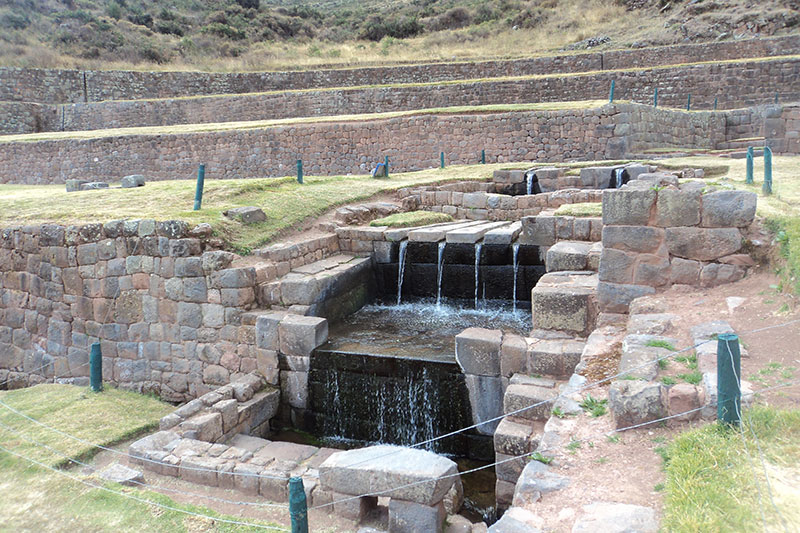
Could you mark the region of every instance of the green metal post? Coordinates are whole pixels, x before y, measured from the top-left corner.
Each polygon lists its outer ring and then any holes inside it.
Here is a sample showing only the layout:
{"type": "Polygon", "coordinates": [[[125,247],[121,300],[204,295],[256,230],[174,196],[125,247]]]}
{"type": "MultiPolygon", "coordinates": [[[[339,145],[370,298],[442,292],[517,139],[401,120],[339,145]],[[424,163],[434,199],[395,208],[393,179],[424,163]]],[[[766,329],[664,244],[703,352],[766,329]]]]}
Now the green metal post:
{"type": "Polygon", "coordinates": [[[740,388],[741,378],[741,367],[739,342],[737,334],[719,334],[717,346],[717,388],[718,392],[717,413],[718,420],[729,424],[739,424],[741,411],[741,392],[740,388]]]}
{"type": "Polygon", "coordinates": [[[749,146],[747,150],[746,161],[746,184],[752,185],[754,182],[754,151],[752,146],[749,146]]]}
{"type": "Polygon", "coordinates": [[[779,98],[779,96],[777,92],[775,94],[774,103],[777,104],[778,104],[779,98]]]}
{"type": "Polygon", "coordinates": [[[385,162],[384,160],[385,170],[385,177],[388,178],[389,178],[389,157],[387,156],[385,156],[385,162]]]}
{"type": "Polygon", "coordinates": [[[194,210],[196,211],[201,209],[203,194],[204,185],[205,169],[205,164],[200,164],[198,170],[197,178],[196,193],[194,203],[194,210]]]}
{"type": "Polygon", "coordinates": [[[99,392],[103,390],[102,381],[102,357],[101,346],[99,342],[91,344],[90,355],[90,386],[92,391],[99,392]]]}
{"type": "Polygon", "coordinates": [[[687,97],[687,102],[686,109],[688,112],[691,108],[691,94],[689,93],[687,97]]]}
{"type": "Polygon", "coordinates": [[[303,184],[303,166],[302,159],[298,159],[297,162],[297,181],[299,184],[303,184]]]}
{"type": "Polygon", "coordinates": [[[656,109],[658,105],[658,90],[657,86],[654,90],[654,95],[653,100],[654,104],[653,104],[656,109]]]}
{"type": "Polygon", "coordinates": [[[445,157],[444,152],[440,152],[440,168],[443,169],[445,168],[445,157]]]}
{"type": "Polygon", "coordinates": [[[303,482],[301,477],[291,477],[289,481],[289,503],[291,522],[291,529],[292,533],[308,533],[307,502],[303,482]]]}
{"type": "Polygon", "coordinates": [[[714,102],[714,108],[712,109],[717,110],[718,100],[718,99],[716,96],[714,102]]]}
{"type": "Polygon", "coordinates": [[[615,80],[612,80],[611,83],[609,97],[609,103],[613,103],[614,98],[615,86],[615,80]]]}
{"type": "Polygon", "coordinates": [[[485,149],[482,149],[481,154],[481,164],[485,164],[486,160],[485,159],[485,149]]]}
{"type": "Polygon", "coordinates": [[[772,195],[772,149],[768,146],[764,148],[764,182],[762,188],[762,193],[765,195],[772,195]]]}

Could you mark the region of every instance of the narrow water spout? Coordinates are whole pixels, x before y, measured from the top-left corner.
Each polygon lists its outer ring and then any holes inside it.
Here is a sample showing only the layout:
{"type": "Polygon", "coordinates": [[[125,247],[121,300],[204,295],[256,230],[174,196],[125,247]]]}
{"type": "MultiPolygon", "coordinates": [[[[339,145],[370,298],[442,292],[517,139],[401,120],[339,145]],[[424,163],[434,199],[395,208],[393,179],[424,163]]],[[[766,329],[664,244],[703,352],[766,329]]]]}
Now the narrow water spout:
{"type": "Polygon", "coordinates": [[[408,241],[404,240],[400,243],[399,250],[398,273],[397,296],[397,304],[400,305],[402,296],[402,289],[405,266],[406,255],[407,251],[408,241]]]}
{"type": "Polygon", "coordinates": [[[436,304],[439,308],[441,304],[441,287],[442,283],[443,263],[443,256],[446,245],[446,241],[441,241],[438,246],[437,273],[437,297],[436,304]]]}
{"type": "Polygon", "coordinates": [[[623,176],[624,168],[618,168],[614,170],[615,184],[615,188],[618,189],[622,188],[623,182],[623,176]]]}
{"type": "Polygon", "coordinates": [[[475,264],[474,277],[475,289],[474,293],[475,309],[479,308],[478,307],[479,278],[479,272],[480,260],[482,248],[482,243],[475,243],[475,264]]]}
{"type": "Polygon", "coordinates": [[[519,261],[518,260],[519,244],[512,244],[513,258],[513,277],[514,275],[513,284],[512,302],[513,308],[513,312],[516,313],[517,301],[517,282],[519,261]]]}
{"type": "Polygon", "coordinates": [[[526,175],[526,182],[527,188],[526,186],[527,195],[529,195],[533,194],[533,181],[534,173],[532,172],[527,172],[526,175]]]}

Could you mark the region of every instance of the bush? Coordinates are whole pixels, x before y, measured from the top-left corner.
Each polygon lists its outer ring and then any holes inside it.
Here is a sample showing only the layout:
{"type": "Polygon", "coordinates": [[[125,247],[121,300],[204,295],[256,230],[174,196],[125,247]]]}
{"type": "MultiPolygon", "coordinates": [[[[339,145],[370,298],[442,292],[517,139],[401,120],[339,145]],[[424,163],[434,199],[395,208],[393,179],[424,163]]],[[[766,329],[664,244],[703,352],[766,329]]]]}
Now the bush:
{"type": "Polygon", "coordinates": [[[153,23],[153,19],[152,15],[144,12],[138,8],[131,8],[130,13],[126,18],[132,23],[138,25],[147,27],[152,29],[153,23]]]}
{"type": "Polygon", "coordinates": [[[259,9],[260,5],[260,0],[235,0],[237,4],[246,9],[259,9]]]}
{"type": "Polygon", "coordinates": [[[7,29],[11,29],[20,30],[25,28],[30,24],[30,20],[26,14],[10,11],[3,13],[0,17],[0,27],[7,29]]]}
{"type": "Polygon", "coordinates": [[[374,41],[379,41],[385,37],[402,38],[406,38],[415,36],[421,33],[424,29],[421,23],[414,17],[394,17],[385,19],[379,15],[371,15],[364,23],[361,28],[359,38],[374,41]]]}
{"type": "Polygon", "coordinates": [[[246,38],[245,32],[226,24],[216,22],[207,25],[201,28],[201,32],[210,34],[234,40],[241,40],[246,38]]]}
{"type": "Polygon", "coordinates": [[[462,28],[469,25],[472,21],[472,17],[469,11],[462,7],[455,7],[440,15],[429,19],[426,25],[427,29],[431,31],[437,31],[462,28]]]}
{"type": "Polygon", "coordinates": [[[116,20],[120,20],[122,17],[122,8],[120,4],[116,1],[112,0],[106,8],[106,14],[110,17],[116,20]]]}
{"type": "Polygon", "coordinates": [[[166,21],[163,20],[156,23],[155,27],[155,31],[159,33],[166,34],[170,34],[178,36],[184,36],[184,30],[182,26],[177,22],[172,20],[166,21]]]}

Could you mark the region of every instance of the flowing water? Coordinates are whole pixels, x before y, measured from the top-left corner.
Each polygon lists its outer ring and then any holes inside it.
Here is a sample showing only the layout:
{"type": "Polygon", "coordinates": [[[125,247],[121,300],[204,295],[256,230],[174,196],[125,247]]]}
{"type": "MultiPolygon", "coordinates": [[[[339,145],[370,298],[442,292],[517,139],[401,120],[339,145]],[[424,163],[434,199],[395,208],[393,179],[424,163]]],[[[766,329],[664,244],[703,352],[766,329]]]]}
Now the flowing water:
{"type": "Polygon", "coordinates": [[[397,304],[400,305],[402,297],[402,290],[403,280],[405,268],[405,263],[407,251],[408,241],[403,239],[399,246],[398,272],[397,295],[397,304]]]}
{"type": "Polygon", "coordinates": [[[527,195],[529,195],[533,194],[533,183],[534,173],[532,172],[527,172],[526,175],[526,187],[527,195]]]}
{"type": "Polygon", "coordinates": [[[516,313],[517,309],[517,282],[519,263],[518,257],[519,255],[519,244],[513,244],[512,248],[513,252],[513,277],[514,275],[513,284],[512,300],[513,304],[513,312],[516,313]]]}
{"type": "Polygon", "coordinates": [[[475,287],[474,304],[475,309],[478,309],[479,278],[479,272],[481,253],[482,247],[482,243],[475,243],[475,262],[474,283],[475,287]]]}
{"type": "Polygon", "coordinates": [[[624,168],[618,168],[614,170],[615,184],[615,188],[618,189],[622,188],[623,182],[623,178],[624,168]]]}
{"type": "Polygon", "coordinates": [[[443,271],[443,258],[446,245],[446,241],[441,241],[438,245],[437,273],[437,295],[436,304],[437,308],[440,307],[441,303],[442,275],[443,271]]]}

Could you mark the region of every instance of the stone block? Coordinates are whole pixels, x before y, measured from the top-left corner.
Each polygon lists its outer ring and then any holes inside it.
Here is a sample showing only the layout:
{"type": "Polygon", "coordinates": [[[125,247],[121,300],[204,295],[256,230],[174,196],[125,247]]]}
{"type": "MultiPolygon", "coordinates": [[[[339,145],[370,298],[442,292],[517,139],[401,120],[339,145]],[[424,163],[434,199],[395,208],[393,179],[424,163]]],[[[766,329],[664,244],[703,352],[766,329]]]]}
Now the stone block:
{"type": "Polygon", "coordinates": [[[675,257],[670,260],[670,282],[674,284],[697,285],[699,282],[702,263],[696,261],[683,259],[675,257]]]}
{"type": "Polygon", "coordinates": [[[468,328],[456,336],[455,353],[457,362],[464,373],[487,376],[500,376],[500,352],[503,336],[502,331],[479,328],[468,328]]]}
{"type": "Polygon", "coordinates": [[[411,502],[404,501],[393,498],[389,502],[389,533],[441,533],[446,515],[442,502],[432,506],[411,502]]]}
{"type": "Polygon", "coordinates": [[[354,498],[352,495],[344,494],[331,491],[331,498],[333,502],[333,512],[339,516],[357,523],[361,521],[371,512],[377,507],[377,497],[371,497],[367,496],[354,498]]]}
{"type": "Polygon", "coordinates": [[[466,374],[465,379],[471,408],[473,424],[482,424],[475,428],[477,432],[483,435],[492,435],[500,420],[492,420],[503,414],[503,381],[498,377],[466,374]],[[482,423],[491,420],[493,422],[482,423]]]}
{"type": "Polygon", "coordinates": [[[639,297],[646,295],[655,293],[655,289],[649,286],[603,282],[599,282],[597,290],[597,296],[599,308],[602,312],[611,313],[627,313],[630,302],[639,297]]]}
{"type": "Polygon", "coordinates": [[[559,393],[553,389],[531,385],[517,384],[511,384],[507,387],[503,402],[503,408],[505,414],[519,418],[523,418],[527,420],[547,420],[550,416],[554,401],[559,393]]]}
{"type": "Polygon", "coordinates": [[[703,261],[712,261],[724,256],[736,253],[742,246],[742,236],[737,228],[707,228],[681,227],[679,228],[666,228],[666,241],[670,254],[684,259],[703,261]]]}
{"type": "Polygon", "coordinates": [[[319,467],[321,486],[324,490],[330,490],[349,495],[378,492],[387,497],[432,506],[441,502],[453,484],[453,477],[446,477],[457,473],[456,463],[444,457],[423,450],[384,445],[369,447],[335,453],[326,459],[319,467]]]}
{"type": "Polygon", "coordinates": [[[604,225],[615,225],[644,226],[648,225],[656,200],[656,191],[651,189],[636,189],[626,188],[615,190],[607,189],[603,191],[602,201],[603,221],[604,225]]]}
{"type": "Polygon", "coordinates": [[[134,188],[141,187],[145,185],[145,177],[142,175],[130,175],[122,178],[121,185],[122,188],[134,188]]]}
{"type": "Polygon", "coordinates": [[[517,481],[523,470],[528,459],[525,457],[514,458],[514,456],[510,456],[500,453],[495,453],[495,460],[497,463],[495,466],[495,473],[498,480],[514,483],[517,481]]]}
{"type": "Polygon", "coordinates": [[[519,240],[521,244],[544,246],[551,246],[556,243],[556,217],[552,216],[533,216],[522,218],[522,227],[523,233],[519,240]]]}
{"type": "Polygon", "coordinates": [[[525,508],[516,506],[510,508],[503,516],[488,529],[488,533],[542,533],[543,520],[531,511],[525,508]]]}
{"type": "Polygon", "coordinates": [[[559,241],[548,249],[546,255],[546,266],[548,272],[559,271],[578,271],[587,269],[590,245],[582,242],[559,241]]]}
{"type": "Polygon", "coordinates": [[[216,442],[221,439],[223,432],[223,421],[221,413],[215,411],[214,413],[198,414],[178,425],[178,430],[182,432],[194,432],[195,439],[205,442],[216,442]]]}
{"type": "Polygon", "coordinates": [[[66,185],[66,192],[76,192],[81,190],[81,187],[90,182],[87,180],[73,179],[69,179],[65,181],[66,185]]]}
{"type": "Polygon", "coordinates": [[[702,196],[702,219],[701,226],[713,228],[748,227],[753,221],[756,213],[757,199],[756,193],[748,191],[727,190],[711,192],[702,196]]]}
{"type": "Polygon", "coordinates": [[[526,339],[522,336],[511,334],[505,334],[502,341],[500,353],[500,360],[501,376],[510,378],[513,374],[524,371],[526,367],[528,345],[526,339]]]}
{"type": "Polygon", "coordinates": [[[280,378],[282,397],[285,402],[292,407],[299,409],[304,409],[307,407],[308,395],[308,372],[280,371],[280,378]]]}
{"type": "Polygon", "coordinates": [[[242,207],[233,208],[223,211],[223,215],[229,218],[239,221],[244,224],[253,224],[266,221],[267,219],[266,215],[262,209],[255,206],[248,206],[242,207]]]}
{"type": "Polygon", "coordinates": [[[700,222],[700,214],[701,194],[699,190],[694,190],[690,189],[686,190],[665,189],[658,192],[658,196],[656,208],[656,225],[662,227],[691,226],[697,226],[700,222]]]}
{"type": "Polygon", "coordinates": [[[283,354],[287,355],[308,357],[317,348],[326,342],[328,337],[328,323],[326,319],[317,317],[294,315],[289,314],[280,321],[278,328],[280,350],[283,354]]]}
{"type": "Polygon", "coordinates": [[[662,387],[660,383],[623,380],[625,381],[614,381],[609,388],[609,403],[617,429],[663,418],[666,414],[666,408],[662,396],[662,387]]]}
{"type": "Polygon", "coordinates": [[[629,532],[646,533],[655,533],[659,531],[659,524],[655,512],[652,508],[628,504],[617,503],[598,502],[583,506],[582,513],[574,523],[572,533],[594,533],[598,532],[609,533],[625,533],[629,532]]]}
{"type": "Polygon", "coordinates": [[[549,376],[564,377],[570,376],[581,359],[581,356],[585,342],[568,339],[555,339],[551,340],[539,340],[530,346],[527,356],[527,369],[528,373],[544,374],[549,376]]]}
{"type": "MultiPolygon", "coordinates": [[[[702,406],[704,397],[701,388],[694,385],[686,383],[679,383],[670,387],[667,393],[667,412],[670,416],[675,415],[696,409],[702,406]]],[[[675,418],[675,420],[682,421],[692,420],[700,417],[700,411],[695,411],[675,418]]]]}
{"type": "Polygon", "coordinates": [[[127,486],[135,486],[144,484],[144,477],[141,471],[132,469],[118,463],[115,463],[102,470],[98,475],[101,479],[127,486]]]}
{"type": "Polygon", "coordinates": [[[276,351],[280,349],[279,324],[286,317],[286,313],[280,312],[275,312],[258,316],[256,320],[256,346],[261,349],[276,351]]]}
{"type": "Polygon", "coordinates": [[[644,226],[604,226],[602,233],[602,241],[604,249],[611,248],[627,252],[644,253],[656,253],[663,246],[665,237],[665,231],[659,228],[644,226]]]}
{"type": "Polygon", "coordinates": [[[109,184],[105,182],[94,181],[96,182],[85,182],[80,185],[80,191],[90,190],[94,190],[105,189],[109,188],[109,184]]]}
{"type": "Polygon", "coordinates": [[[534,429],[533,425],[529,423],[519,423],[507,417],[502,419],[494,434],[494,448],[496,452],[512,456],[517,456],[532,452],[531,445],[531,439],[534,429]]]}
{"type": "Polygon", "coordinates": [[[537,285],[532,291],[533,328],[563,331],[587,335],[594,328],[597,312],[595,289],[597,281],[597,275],[575,275],[571,273],[549,273],[542,277],[537,285]]]}
{"type": "Polygon", "coordinates": [[[526,465],[517,482],[512,503],[514,506],[529,507],[535,504],[541,499],[542,495],[560,490],[566,487],[569,483],[569,478],[552,472],[549,466],[538,461],[532,460],[526,465]]]}

